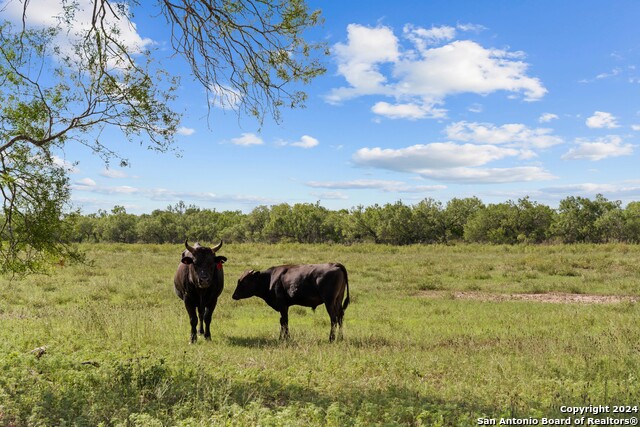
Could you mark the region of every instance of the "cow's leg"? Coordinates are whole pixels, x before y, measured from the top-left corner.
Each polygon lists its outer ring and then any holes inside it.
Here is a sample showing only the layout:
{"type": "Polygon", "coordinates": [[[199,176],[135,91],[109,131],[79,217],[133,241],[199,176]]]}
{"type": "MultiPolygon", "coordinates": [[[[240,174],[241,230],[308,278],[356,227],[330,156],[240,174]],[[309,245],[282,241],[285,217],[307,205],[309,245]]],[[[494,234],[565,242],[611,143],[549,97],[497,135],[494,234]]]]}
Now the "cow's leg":
{"type": "Polygon", "coordinates": [[[281,326],[280,335],[280,339],[288,339],[289,337],[288,322],[288,307],[284,307],[280,312],[281,314],[280,322],[281,326]]]}
{"type": "Polygon", "coordinates": [[[199,334],[201,335],[205,333],[203,326],[203,320],[206,315],[206,308],[203,306],[199,305],[198,307],[199,327],[199,334]]]}
{"type": "Polygon", "coordinates": [[[325,305],[328,313],[330,317],[331,325],[331,327],[329,337],[329,341],[332,342],[335,340],[335,330],[338,323],[338,313],[334,304],[329,303],[325,305]]]}
{"type": "Polygon", "coordinates": [[[339,328],[338,337],[341,341],[343,338],[343,324],[344,310],[343,310],[341,305],[338,305],[338,314],[339,312],[338,319],[337,318],[339,328]]]}
{"type": "Polygon", "coordinates": [[[331,327],[329,337],[329,342],[333,342],[335,340],[335,336],[336,322],[335,323],[333,319],[331,321],[331,327]]]}
{"type": "Polygon", "coordinates": [[[216,306],[218,300],[214,300],[210,306],[205,307],[204,316],[204,325],[205,323],[204,338],[207,340],[211,340],[210,323],[211,325],[212,316],[216,306]]]}
{"type": "Polygon", "coordinates": [[[185,306],[188,313],[190,319],[191,331],[191,337],[190,342],[195,343],[197,339],[197,332],[196,328],[198,323],[198,319],[196,311],[196,306],[185,302],[185,306]]]}

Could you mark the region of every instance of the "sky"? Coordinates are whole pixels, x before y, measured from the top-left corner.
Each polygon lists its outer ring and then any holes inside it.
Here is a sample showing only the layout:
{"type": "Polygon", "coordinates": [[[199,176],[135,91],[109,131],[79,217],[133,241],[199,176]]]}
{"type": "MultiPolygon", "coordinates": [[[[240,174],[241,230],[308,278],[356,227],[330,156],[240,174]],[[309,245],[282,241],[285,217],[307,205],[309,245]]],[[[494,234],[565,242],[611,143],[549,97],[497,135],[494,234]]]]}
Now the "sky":
{"type": "MultiPolygon", "coordinates": [[[[635,0],[437,1],[310,1],[309,8],[322,10],[324,24],[305,33],[308,40],[325,42],[332,53],[323,60],[328,72],[304,88],[309,97],[305,109],[284,110],[279,124],[267,118],[261,128],[255,120],[221,108],[207,109],[207,95],[175,56],[166,61],[168,71],[183,74],[174,107],[183,114],[175,146],[179,153],[157,153],[131,143],[115,132],[105,132],[103,142],[130,160],[130,166],[108,165],[79,145],[68,144],[59,155],[65,162],[77,162],[70,174],[73,205],[86,214],[118,205],[137,215],[181,202],[209,209],[250,211],[258,205],[317,203],[331,210],[397,202],[412,204],[429,197],[445,203],[450,199],[476,196],[488,204],[525,197],[554,207],[567,196],[593,197],[597,194],[626,203],[640,199],[640,176],[638,168],[640,149],[640,2],[635,0]]],[[[169,30],[151,2],[140,2],[127,37],[155,50],[154,56],[169,58],[169,30]]],[[[36,17],[45,22],[56,10],[39,8],[36,17]]]]}

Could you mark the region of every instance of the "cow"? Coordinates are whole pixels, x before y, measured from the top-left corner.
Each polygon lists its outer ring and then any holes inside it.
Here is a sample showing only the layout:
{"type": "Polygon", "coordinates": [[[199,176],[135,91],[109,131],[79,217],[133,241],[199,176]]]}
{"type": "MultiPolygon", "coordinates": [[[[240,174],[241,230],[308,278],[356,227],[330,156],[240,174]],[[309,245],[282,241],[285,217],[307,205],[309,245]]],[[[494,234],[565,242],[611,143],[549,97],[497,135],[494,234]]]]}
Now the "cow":
{"type": "Polygon", "coordinates": [[[224,275],[222,265],[228,259],[223,256],[216,256],[216,252],[222,247],[222,241],[213,248],[201,246],[196,242],[192,248],[186,240],[185,245],[186,249],[182,254],[180,263],[174,277],[174,289],[177,296],[183,300],[190,319],[191,331],[190,343],[194,343],[198,340],[196,330],[199,315],[199,332],[207,340],[211,339],[210,325],[213,313],[224,285],[224,275]]]}
{"type": "Polygon", "coordinates": [[[264,271],[249,270],[244,272],[240,278],[232,298],[238,300],[256,296],[261,298],[272,308],[280,313],[280,340],[289,338],[288,321],[288,310],[290,306],[297,305],[315,308],[324,303],[331,322],[331,328],[329,338],[330,343],[335,340],[335,329],[338,324],[341,337],[344,312],[349,304],[349,291],[347,271],[343,265],[338,263],[322,264],[284,265],[269,268],[264,271]],[[347,295],[343,303],[345,288],[347,295]]]}

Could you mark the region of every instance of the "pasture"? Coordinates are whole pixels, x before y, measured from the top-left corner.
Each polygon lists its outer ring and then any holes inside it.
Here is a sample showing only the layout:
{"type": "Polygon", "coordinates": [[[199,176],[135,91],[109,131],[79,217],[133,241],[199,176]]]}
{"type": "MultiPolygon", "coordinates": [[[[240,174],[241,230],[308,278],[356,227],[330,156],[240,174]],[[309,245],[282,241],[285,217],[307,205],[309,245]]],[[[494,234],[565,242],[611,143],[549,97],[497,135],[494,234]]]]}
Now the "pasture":
{"type": "Polygon", "coordinates": [[[95,265],[56,266],[50,275],[0,281],[0,426],[102,425],[111,426],[305,425],[352,426],[387,425],[476,425],[478,418],[566,417],[560,406],[637,405],[640,401],[640,307],[632,297],[640,297],[640,247],[627,245],[524,246],[394,246],[375,245],[225,244],[218,254],[226,256],[225,288],[212,319],[212,341],[189,344],[188,315],[174,293],[172,279],[183,248],[179,245],[130,245],[98,244],[84,246],[95,265]],[[341,261],[349,272],[351,303],[345,314],[344,340],[328,344],[329,319],[323,305],[316,310],[292,306],[289,315],[290,341],[279,342],[279,315],[259,299],[231,300],[237,279],[245,269],[265,269],[275,264],[341,261]],[[615,297],[572,300],[570,296],[606,295],[615,297]],[[553,295],[555,299],[538,301],[535,295],[553,295]],[[41,346],[45,352],[39,356],[31,351],[41,346]]]}

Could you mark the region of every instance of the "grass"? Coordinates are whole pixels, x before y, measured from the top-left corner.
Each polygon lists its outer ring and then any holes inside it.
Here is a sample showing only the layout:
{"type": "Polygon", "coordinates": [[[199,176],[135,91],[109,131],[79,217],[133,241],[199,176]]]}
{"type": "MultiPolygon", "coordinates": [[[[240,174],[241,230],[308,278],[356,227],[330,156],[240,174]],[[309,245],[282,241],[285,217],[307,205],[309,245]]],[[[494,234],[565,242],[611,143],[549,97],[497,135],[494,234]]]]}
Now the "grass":
{"type": "Polygon", "coordinates": [[[85,247],[96,265],[58,267],[49,275],[0,283],[0,425],[175,426],[236,425],[359,425],[475,425],[478,417],[565,417],[559,406],[636,405],[640,399],[640,326],[640,306],[631,302],[612,304],[550,304],[522,301],[485,301],[455,299],[454,292],[473,290],[489,293],[561,292],[608,295],[639,295],[640,247],[623,245],[536,246],[448,246],[306,245],[290,244],[272,245],[228,244],[219,252],[230,259],[225,266],[226,286],[213,317],[212,341],[189,345],[188,317],[171,284],[181,248],[175,245],[89,245],[85,247]],[[328,344],[329,320],[324,307],[290,309],[291,340],[280,343],[278,314],[258,298],[234,302],[230,296],[243,269],[262,269],[282,263],[340,261],[348,268],[352,302],[345,314],[345,340],[328,344]],[[38,359],[30,350],[45,346],[47,352],[38,359]],[[437,297],[424,298],[421,294],[437,289],[437,297]]]}

